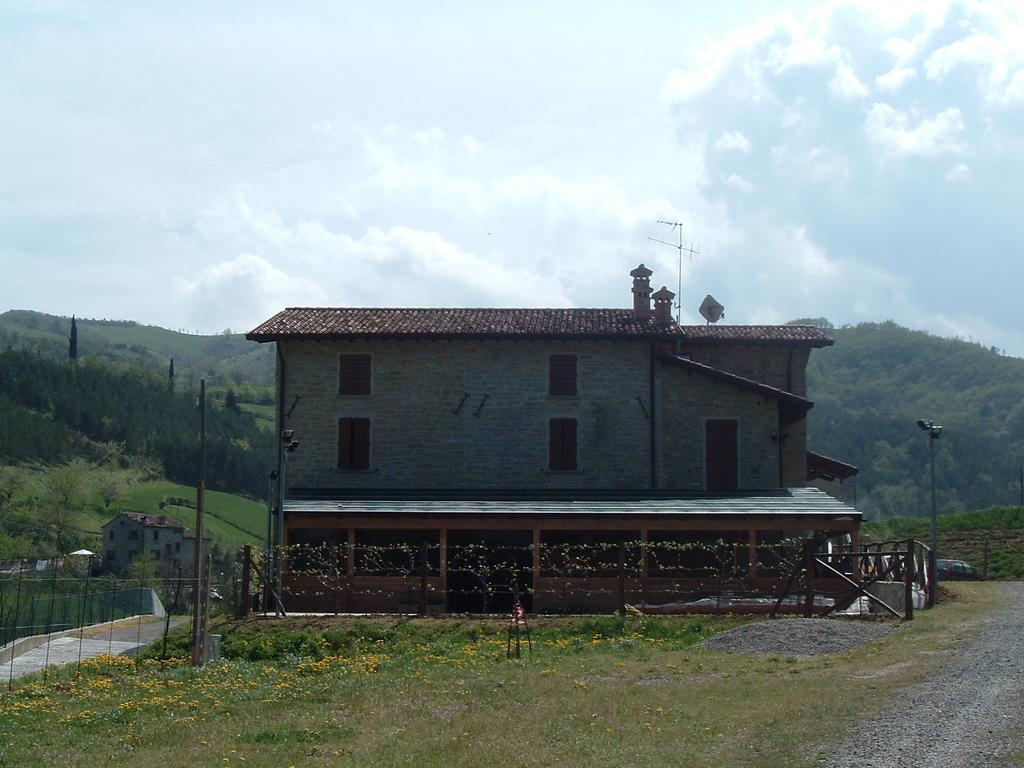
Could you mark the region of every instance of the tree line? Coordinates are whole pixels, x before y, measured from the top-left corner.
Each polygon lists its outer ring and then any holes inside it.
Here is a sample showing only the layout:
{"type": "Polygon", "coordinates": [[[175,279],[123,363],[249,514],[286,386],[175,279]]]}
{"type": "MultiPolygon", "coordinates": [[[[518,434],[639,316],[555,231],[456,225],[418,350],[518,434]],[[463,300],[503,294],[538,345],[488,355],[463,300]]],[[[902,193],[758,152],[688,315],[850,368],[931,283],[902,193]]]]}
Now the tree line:
{"type": "MultiPolygon", "coordinates": [[[[75,362],[58,361],[27,349],[0,350],[0,459],[16,462],[35,461],[52,464],[65,463],[79,456],[95,461],[108,450],[103,446],[115,443],[125,454],[159,461],[168,480],[193,485],[199,474],[199,412],[196,391],[172,391],[164,375],[132,366],[119,366],[89,358],[75,362]]],[[[209,487],[261,498],[265,493],[266,475],[274,460],[273,434],[260,428],[253,417],[243,411],[207,406],[207,483],[209,487]]]]}

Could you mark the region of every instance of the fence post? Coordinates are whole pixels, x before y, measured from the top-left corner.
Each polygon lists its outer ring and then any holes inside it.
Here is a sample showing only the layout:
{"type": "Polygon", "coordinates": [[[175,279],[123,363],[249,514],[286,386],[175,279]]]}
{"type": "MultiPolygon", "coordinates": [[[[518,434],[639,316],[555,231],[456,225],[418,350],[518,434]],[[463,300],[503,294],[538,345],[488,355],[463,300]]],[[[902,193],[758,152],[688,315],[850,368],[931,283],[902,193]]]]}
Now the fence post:
{"type": "Polygon", "coordinates": [[[428,542],[424,541],[421,544],[420,584],[419,605],[419,611],[421,615],[426,615],[427,611],[428,571],[428,561],[429,549],[428,542]]]}
{"type": "Polygon", "coordinates": [[[626,612],[625,605],[625,585],[626,575],[625,571],[626,557],[626,547],[624,542],[620,542],[619,548],[618,559],[618,612],[624,617],[626,612]]]}
{"type": "Polygon", "coordinates": [[[247,617],[250,611],[250,597],[252,562],[252,549],[251,545],[245,545],[243,549],[243,558],[241,582],[241,591],[237,611],[237,617],[243,619],[247,617]]]}
{"type": "Polygon", "coordinates": [[[913,590],[915,574],[915,540],[911,537],[907,542],[907,546],[904,567],[904,578],[905,582],[904,587],[904,615],[906,620],[912,620],[914,611],[913,598],[913,590]]]}
{"type": "Polygon", "coordinates": [[[806,585],[806,590],[803,614],[804,618],[809,618],[813,617],[814,597],[815,563],[816,541],[812,538],[807,541],[804,566],[806,585]]]}

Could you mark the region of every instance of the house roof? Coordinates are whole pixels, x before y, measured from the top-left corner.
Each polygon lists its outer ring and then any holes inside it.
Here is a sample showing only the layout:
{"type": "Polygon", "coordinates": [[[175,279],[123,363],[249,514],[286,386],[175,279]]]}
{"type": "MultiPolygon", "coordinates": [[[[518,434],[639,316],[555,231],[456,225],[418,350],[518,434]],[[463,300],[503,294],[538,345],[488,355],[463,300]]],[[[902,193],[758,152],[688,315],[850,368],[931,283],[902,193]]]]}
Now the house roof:
{"type": "Polygon", "coordinates": [[[162,515],[155,515],[129,511],[123,511],[117,517],[105,524],[105,526],[113,523],[121,517],[126,517],[147,527],[175,528],[190,532],[180,522],[162,515]]]}
{"type": "Polygon", "coordinates": [[[807,399],[781,389],[688,359],[677,355],[661,354],[655,358],[661,362],[679,367],[693,373],[697,373],[722,382],[777,400],[802,412],[806,411],[813,407],[813,402],[807,399]]]}
{"type": "Polygon", "coordinates": [[[550,338],[680,340],[691,338],[704,343],[746,343],[827,346],[833,341],[814,326],[682,326],[675,323],[659,324],[652,318],[639,320],[630,309],[392,308],[295,308],[283,310],[248,333],[245,338],[260,342],[294,339],[445,338],[489,338],[546,339],[550,338]]]}
{"type": "Polygon", "coordinates": [[[477,515],[638,516],[748,516],[752,515],[791,516],[860,517],[860,512],[815,488],[790,488],[717,494],[673,492],[627,492],[614,490],[534,491],[482,491],[460,490],[436,491],[407,490],[292,489],[284,504],[285,513],[368,515],[477,515]]]}
{"type": "Polygon", "coordinates": [[[807,451],[807,480],[822,479],[827,481],[838,480],[843,481],[859,473],[859,469],[853,465],[816,452],[807,451]]]}

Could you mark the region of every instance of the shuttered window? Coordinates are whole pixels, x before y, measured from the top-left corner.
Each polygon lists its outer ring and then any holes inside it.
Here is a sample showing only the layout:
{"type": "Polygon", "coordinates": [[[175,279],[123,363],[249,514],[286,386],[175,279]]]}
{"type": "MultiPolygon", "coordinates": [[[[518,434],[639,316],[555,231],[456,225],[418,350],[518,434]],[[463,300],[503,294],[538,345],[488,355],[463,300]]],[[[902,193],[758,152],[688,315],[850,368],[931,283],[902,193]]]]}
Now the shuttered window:
{"type": "Polygon", "coordinates": [[[557,418],[549,420],[549,468],[553,470],[575,470],[577,466],[577,419],[563,418],[557,418]]]}
{"type": "Polygon", "coordinates": [[[575,396],[577,392],[577,357],[573,355],[552,355],[549,360],[549,394],[557,396],[575,396]]]}
{"type": "Polygon", "coordinates": [[[339,358],[339,394],[344,395],[371,395],[371,355],[363,355],[341,354],[339,358]]]}
{"type": "Polygon", "coordinates": [[[370,418],[341,418],[339,422],[338,453],[338,467],[344,469],[369,469],[370,442],[370,418]]]}

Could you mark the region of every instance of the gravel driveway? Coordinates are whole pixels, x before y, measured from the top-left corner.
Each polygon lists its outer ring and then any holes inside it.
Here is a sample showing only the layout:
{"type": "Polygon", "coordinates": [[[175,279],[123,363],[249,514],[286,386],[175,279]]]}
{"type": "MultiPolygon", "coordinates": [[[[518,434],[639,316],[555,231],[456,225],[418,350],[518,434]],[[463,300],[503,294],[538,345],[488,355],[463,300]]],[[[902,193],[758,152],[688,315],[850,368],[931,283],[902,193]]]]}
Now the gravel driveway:
{"type": "Polygon", "coordinates": [[[838,747],[823,764],[831,768],[864,768],[868,766],[913,766],[917,768],[940,767],[944,768],[1006,766],[1006,756],[1022,750],[1017,730],[1024,722],[1024,588],[1024,582],[999,585],[1005,598],[1005,604],[980,621],[973,639],[927,680],[909,687],[900,693],[885,712],[859,725],[852,740],[838,747]]]}

